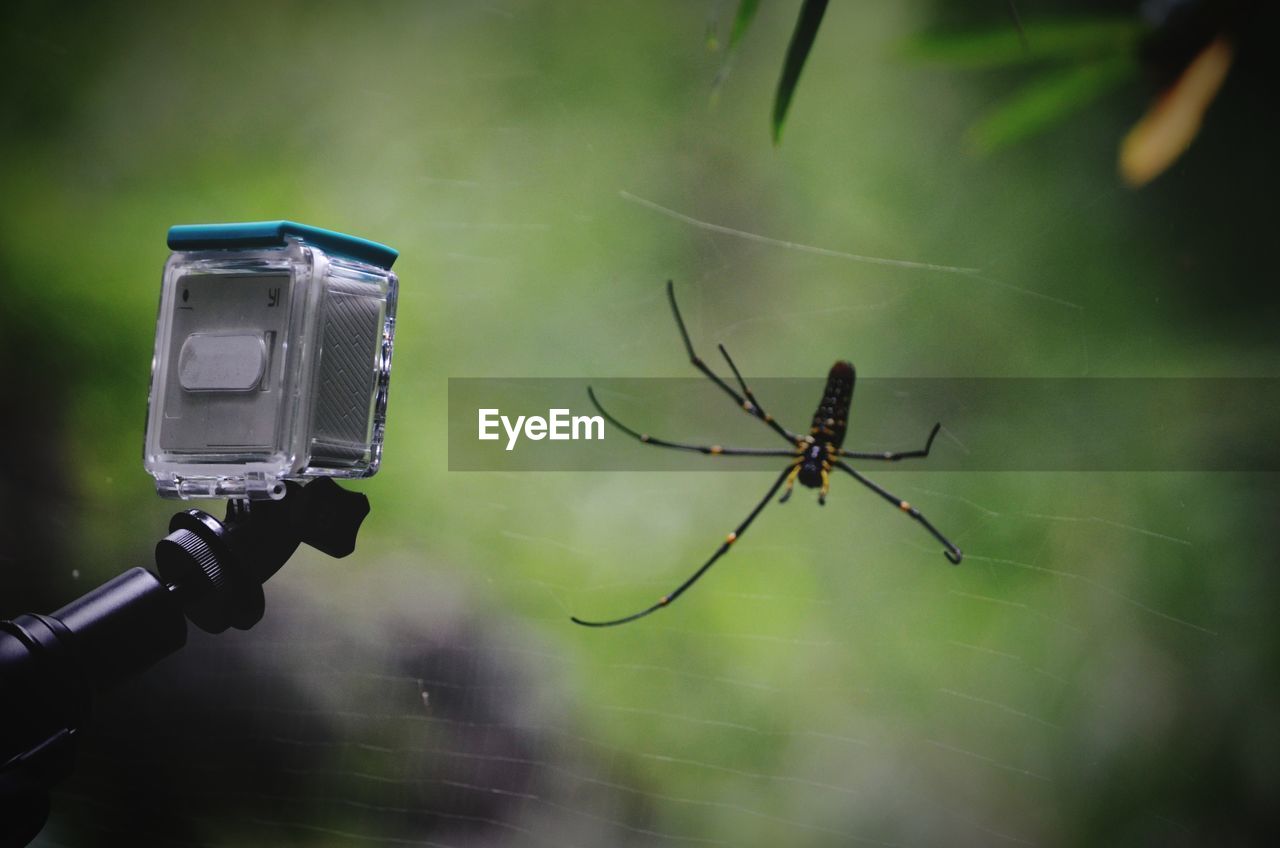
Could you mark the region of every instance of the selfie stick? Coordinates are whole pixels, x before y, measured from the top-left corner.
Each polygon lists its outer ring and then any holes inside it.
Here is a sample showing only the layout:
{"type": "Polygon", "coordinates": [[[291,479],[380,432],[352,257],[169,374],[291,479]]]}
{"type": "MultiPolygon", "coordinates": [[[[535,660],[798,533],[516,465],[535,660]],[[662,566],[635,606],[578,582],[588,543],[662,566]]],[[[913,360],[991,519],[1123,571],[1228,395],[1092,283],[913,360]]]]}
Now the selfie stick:
{"type": "Polygon", "coordinates": [[[49,816],[49,789],[70,773],[77,741],[87,722],[95,694],[139,673],[186,644],[186,619],[208,633],[221,633],[230,627],[247,631],[263,617],[265,602],[262,586],[303,542],[335,558],[352,553],[360,525],[370,509],[366,495],[347,491],[327,476],[304,485],[288,481],[282,500],[231,500],[223,520],[196,509],[174,514],[167,536],[155,546],[156,573],[140,567],[131,569],[49,615],[24,614],[0,623],[0,846],[25,845],[37,835],[49,816]]]}

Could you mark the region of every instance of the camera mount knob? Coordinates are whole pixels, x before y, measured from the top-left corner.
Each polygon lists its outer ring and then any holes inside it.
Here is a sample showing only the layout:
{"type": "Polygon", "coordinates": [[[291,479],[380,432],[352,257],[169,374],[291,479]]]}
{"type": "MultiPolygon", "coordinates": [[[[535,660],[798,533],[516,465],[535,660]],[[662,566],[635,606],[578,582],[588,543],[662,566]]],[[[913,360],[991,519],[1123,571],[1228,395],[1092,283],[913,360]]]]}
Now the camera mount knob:
{"type": "Polygon", "coordinates": [[[230,501],[223,521],[194,508],[174,515],[170,523],[170,534],[157,544],[155,555],[159,575],[174,590],[191,622],[209,633],[219,633],[230,627],[247,630],[260,620],[266,607],[262,585],[289,559],[301,542],[338,559],[353,553],[358,531],[370,508],[366,495],[342,489],[332,478],[321,478],[304,485],[288,482],[285,497],[277,501],[230,501]]]}

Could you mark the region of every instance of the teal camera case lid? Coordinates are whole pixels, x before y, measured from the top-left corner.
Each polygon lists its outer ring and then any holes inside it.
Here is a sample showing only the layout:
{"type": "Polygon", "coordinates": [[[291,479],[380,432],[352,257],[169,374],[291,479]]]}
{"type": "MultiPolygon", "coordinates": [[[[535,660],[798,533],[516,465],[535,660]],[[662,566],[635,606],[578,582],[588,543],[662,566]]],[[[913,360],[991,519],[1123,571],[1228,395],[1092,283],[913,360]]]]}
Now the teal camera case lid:
{"type": "Polygon", "coordinates": [[[334,231],[285,220],[274,221],[172,226],[168,231],[167,242],[170,249],[178,251],[218,249],[261,248],[285,245],[288,237],[296,238],[305,243],[314,245],[331,254],[345,257],[389,270],[398,257],[398,251],[386,245],[334,231]]]}

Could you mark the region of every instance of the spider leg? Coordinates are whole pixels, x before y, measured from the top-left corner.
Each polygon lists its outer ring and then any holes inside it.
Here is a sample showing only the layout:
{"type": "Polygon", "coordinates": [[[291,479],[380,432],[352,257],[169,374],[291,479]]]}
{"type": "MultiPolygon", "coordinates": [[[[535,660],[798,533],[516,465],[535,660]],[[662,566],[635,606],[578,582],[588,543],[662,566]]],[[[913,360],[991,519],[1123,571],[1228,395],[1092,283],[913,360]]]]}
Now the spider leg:
{"type": "Polygon", "coordinates": [[[723,344],[718,344],[719,350],[731,369],[746,399],[743,406],[746,411],[762,420],[772,428],[793,442],[798,442],[800,437],[786,428],[778,422],[760,406],[754,395],[746,384],[737,367],[723,344]]]}
{"type": "Polygon", "coordinates": [[[592,388],[588,386],[588,395],[596,409],[614,426],[626,434],[645,444],[700,453],[708,455],[747,456],[796,457],[798,449],[782,450],[742,448],[726,448],[718,445],[704,446],[669,441],[638,432],[623,424],[602,407],[595,395],[592,388]]]}
{"type": "Polygon", "coordinates": [[[900,509],[922,525],[939,541],[945,546],[944,553],[949,561],[955,564],[959,564],[963,556],[962,551],[933,526],[931,522],[915,507],[870,480],[848,465],[836,460],[833,465],[849,474],[886,500],[900,509]]]}
{"type": "Polygon", "coordinates": [[[765,495],[748,515],[726,539],[705,563],[673,591],[662,597],[653,605],[639,612],[618,619],[603,621],[588,621],[571,616],[572,621],[580,625],[595,627],[606,627],[627,623],[648,615],[670,604],[689,588],[720,559],[746,530],[771,499],[793,470],[794,464],[787,466],[775,481],[765,495]]]}
{"type": "Polygon", "coordinates": [[[678,328],[690,359],[691,364],[734,399],[738,406],[751,415],[766,423],[772,429],[790,442],[795,443],[797,438],[771,418],[766,416],[755,403],[742,396],[712,371],[695,352],[675,298],[673,282],[668,279],[667,288],[668,296],[678,328]]]}
{"type": "Polygon", "coordinates": [[[836,456],[849,458],[890,461],[895,461],[906,458],[920,458],[928,456],[933,442],[941,427],[940,421],[934,425],[923,449],[897,452],[857,452],[840,449],[835,452],[836,456]]]}
{"type": "Polygon", "coordinates": [[[779,499],[778,503],[786,503],[790,498],[793,492],[794,485],[800,470],[799,463],[791,469],[790,474],[786,477],[785,484],[785,490],[779,499]]]}

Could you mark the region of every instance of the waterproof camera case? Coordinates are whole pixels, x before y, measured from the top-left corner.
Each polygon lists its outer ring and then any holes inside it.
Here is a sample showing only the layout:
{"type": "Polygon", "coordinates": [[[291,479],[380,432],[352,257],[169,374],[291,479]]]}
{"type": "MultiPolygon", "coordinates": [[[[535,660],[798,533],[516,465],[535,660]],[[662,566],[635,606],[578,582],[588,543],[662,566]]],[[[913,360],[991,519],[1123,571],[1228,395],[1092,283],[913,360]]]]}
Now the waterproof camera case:
{"type": "Polygon", "coordinates": [[[170,256],[164,269],[153,362],[143,464],[162,495],[173,497],[283,498],[286,480],[316,477],[368,477],[377,471],[381,457],[395,320],[398,280],[390,269],[398,253],[394,249],[355,237],[285,221],[173,227],[168,234],[170,256]]]}

